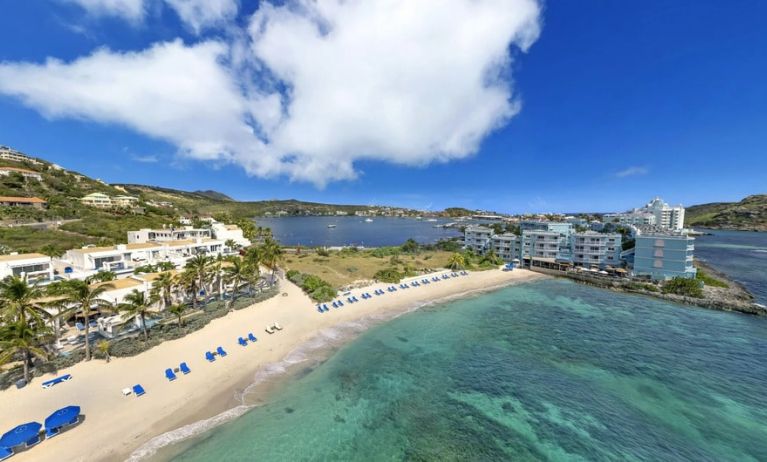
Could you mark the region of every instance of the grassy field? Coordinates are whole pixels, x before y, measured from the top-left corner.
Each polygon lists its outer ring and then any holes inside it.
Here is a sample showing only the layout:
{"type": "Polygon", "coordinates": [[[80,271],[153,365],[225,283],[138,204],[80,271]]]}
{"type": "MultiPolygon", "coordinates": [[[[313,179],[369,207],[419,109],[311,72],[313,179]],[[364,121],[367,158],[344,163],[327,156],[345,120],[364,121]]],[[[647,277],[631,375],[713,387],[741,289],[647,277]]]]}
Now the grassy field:
{"type": "Polygon", "coordinates": [[[422,251],[412,254],[406,254],[375,256],[373,251],[333,251],[324,256],[310,251],[299,254],[289,254],[285,256],[283,266],[288,270],[296,270],[301,272],[318,276],[337,288],[346,286],[357,280],[373,279],[374,274],[380,270],[393,268],[401,272],[422,272],[443,269],[452,253],[445,251],[422,251]]]}

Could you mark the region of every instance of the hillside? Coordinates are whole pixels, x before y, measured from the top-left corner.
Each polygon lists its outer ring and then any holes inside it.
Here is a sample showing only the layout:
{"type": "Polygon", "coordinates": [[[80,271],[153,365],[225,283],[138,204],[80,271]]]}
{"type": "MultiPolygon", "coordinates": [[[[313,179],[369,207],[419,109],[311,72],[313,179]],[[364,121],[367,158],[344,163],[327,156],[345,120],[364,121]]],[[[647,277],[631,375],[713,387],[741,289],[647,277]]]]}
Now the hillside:
{"type": "Polygon", "coordinates": [[[767,231],[767,194],[749,196],[737,203],[711,203],[692,206],[687,208],[685,220],[687,226],[694,226],[721,229],[748,230],[767,231]]]}
{"type": "Polygon", "coordinates": [[[190,192],[161,187],[129,184],[109,184],[63,168],[41,159],[28,157],[23,161],[0,159],[0,166],[26,170],[41,175],[39,180],[15,171],[5,176],[0,175],[0,196],[27,197],[38,197],[48,201],[48,208],[41,208],[0,206],[0,254],[12,251],[27,252],[42,252],[57,256],[66,250],[88,244],[110,245],[126,241],[126,231],[142,228],[176,224],[181,216],[191,217],[212,216],[222,221],[234,221],[267,215],[334,215],[340,212],[349,214],[374,209],[377,213],[385,208],[356,205],[339,205],[287,200],[275,200],[244,202],[237,201],[217,191],[205,190],[190,192]],[[80,198],[96,192],[110,196],[129,195],[139,199],[136,207],[100,209],[81,204],[80,198]]]}

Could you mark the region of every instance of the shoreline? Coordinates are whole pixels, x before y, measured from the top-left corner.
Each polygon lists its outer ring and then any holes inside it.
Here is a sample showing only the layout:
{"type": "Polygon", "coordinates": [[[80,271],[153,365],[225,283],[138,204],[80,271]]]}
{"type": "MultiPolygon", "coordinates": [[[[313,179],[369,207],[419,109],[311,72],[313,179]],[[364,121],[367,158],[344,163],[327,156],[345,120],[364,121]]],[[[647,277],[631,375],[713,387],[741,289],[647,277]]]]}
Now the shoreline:
{"type": "MultiPolygon", "coordinates": [[[[55,437],[14,456],[15,461],[33,461],[63,460],[74,461],[107,460],[143,460],[154,455],[155,448],[145,446],[171,432],[189,430],[195,435],[202,432],[188,426],[201,422],[205,430],[210,427],[206,419],[231,420],[229,414],[246,413],[251,398],[255,405],[283,380],[290,380],[318,349],[330,344],[325,350],[326,357],[371,327],[423,306],[500,288],[511,284],[536,280],[546,276],[524,270],[504,271],[490,270],[391,293],[320,314],[315,305],[298,287],[287,281],[280,282],[280,291],[284,294],[233,312],[182,338],[166,342],[136,356],[125,358],[115,358],[109,363],[98,360],[78,364],[57,374],[72,374],[72,380],[47,390],[41,389],[40,384],[54,375],[39,377],[24,389],[10,389],[0,392],[0,428],[10,428],[27,421],[43,421],[51,411],[70,404],[80,405],[85,417],[81,423],[55,437]],[[185,360],[193,371],[169,384],[163,375],[163,369],[176,365],[185,360]],[[203,353],[221,344],[229,355],[209,364],[203,359],[203,353]],[[317,338],[342,331],[344,325],[357,325],[357,330],[339,338],[337,345],[317,338]],[[122,396],[120,389],[141,383],[147,391],[143,397],[122,396]],[[237,345],[236,338],[253,331],[259,341],[244,347],[237,345]],[[283,330],[271,335],[264,332],[264,327],[276,321],[282,325],[283,330]],[[287,367],[281,364],[297,351],[305,356],[287,367]],[[313,342],[319,346],[301,351],[313,342]],[[259,381],[258,374],[266,374],[259,381]]],[[[374,284],[361,290],[370,292],[392,284],[374,284]]],[[[315,359],[313,368],[322,361],[315,359]]]]}

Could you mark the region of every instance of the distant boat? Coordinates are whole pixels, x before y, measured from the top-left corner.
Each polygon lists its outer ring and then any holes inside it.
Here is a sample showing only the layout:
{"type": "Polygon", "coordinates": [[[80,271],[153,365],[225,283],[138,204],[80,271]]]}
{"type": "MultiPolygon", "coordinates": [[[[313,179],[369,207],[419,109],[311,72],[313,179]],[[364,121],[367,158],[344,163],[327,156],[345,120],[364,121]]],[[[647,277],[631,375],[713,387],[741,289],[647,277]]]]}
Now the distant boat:
{"type": "Polygon", "coordinates": [[[438,220],[434,218],[430,218],[426,220],[429,222],[437,222],[438,220]]]}
{"type": "Polygon", "coordinates": [[[327,227],[330,228],[336,228],[336,225],[334,224],[328,224],[327,227]]]}
{"type": "Polygon", "coordinates": [[[370,223],[374,221],[370,218],[366,218],[364,221],[367,223],[370,223]]]}

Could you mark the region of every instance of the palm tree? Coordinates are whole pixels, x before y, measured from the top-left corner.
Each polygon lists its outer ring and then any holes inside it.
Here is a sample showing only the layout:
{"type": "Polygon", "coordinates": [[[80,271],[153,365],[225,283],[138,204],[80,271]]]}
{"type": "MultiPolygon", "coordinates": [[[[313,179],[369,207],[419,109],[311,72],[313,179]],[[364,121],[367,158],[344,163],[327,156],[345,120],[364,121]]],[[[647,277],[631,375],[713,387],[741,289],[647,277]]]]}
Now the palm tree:
{"type": "Polygon", "coordinates": [[[145,319],[147,313],[154,301],[152,298],[148,298],[145,293],[134,289],[131,293],[127,294],[124,298],[125,301],[117,306],[118,311],[124,312],[130,317],[139,317],[141,322],[141,327],[143,332],[144,340],[148,340],[148,336],[145,319]]]}
{"type": "MultiPolygon", "coordinates": [[[[206,289],[206,282],[209,275],[209,272],[212,260],[208,257],[204,255],[199,254],[188,261],[185,268],[196,281],[196,289],[204,291],[204,300],[207,301],[208,292],[206,289]]],[[[193,299],[196,301],[197,295],[196,290],[193,299]]],[[[195,303],[195,309],[196,307],[196,302],[195,303]]]]}
{"type": "Polygon", "coordinates": [[[75,309],[79,309],[83,312],[84,322],[85,346],[85,361],[91,360],[90,342],[89,337],[89,318],[91,309],[95,307],[100,310],[113,308],[110,302],[99,298],[108,290],[115,287],[111,284],[88,285],[85,281],[73,279],[65,282],[67,297],[69,302],[76,305],[75,309]]]}
{"type": "Polygon", "coordinates": [[[231,250],[234,251],[236,250],[238,246],[236,242],[232,239],[227,239],[224,245],[231,250]]]}
{"type": "Polygon", "coordinates": [[[100,271],[95,274],[86,278],[86,282],[90,284],[101,282],[108,282],[117,279],[116,273],[109,271],[100,271]]]}
{"type": "Polygon", "coordinates": [[[453,253],[449,258],[447,263],[447,267],[452,270],[456,270],[465,268],[466,262],[463,255],[459,253],[453,253]]]}
{"type": "Polygon", "coordinates": [[[110,349],[111,345],[110,344],[107,340],[100,340],[96,345],[97,350],[103,355],[104,355],[107,363],[109,363],[111,358],[110,357],[110,349]]]}
{"type": "Polygon", "coordinates": [[[239,291],[240,286],[243,281],[248,280],[252,273],[252,267],[249,263],[238,257],[229,258],[230,266],[224,267],[225,279],[227,283],[231,283],[233,287],[232,292],[231,303],[234,303],[235,300],[239,291]]]}
{"type": "Polygon", "coordinates": [[[172,292],[174,284],[174,279],[172,273],[166,271],[159,274],[152,284],[152,294],[161,300],[163,304],[163,309],[167,309],[172,303],[172,292]]]}
{"type": "Polygon", "coordinates": [[[26,277],[8,276],[0,282],[0,306],[2,306],[2,317],[11,322],[17,321],[27,325],[29,318],[36,318],[49,317],[48,313],[34,302],[35,299],[40,298],[43,294],[42,290],[28,283],[26,277]]]}
{"type": "Polygon", "coordinates": [[[182,317],[183,313],[187,310],[187,305],[183,303],[178,303],[180,304],[175,304],[171,306],[168,310],[173,314],[177,316],[178,324],[179,326],[183,326],[182,317]]]}
{"type": "Polygon", "coordinates": [[[4,326],[0,330],[0,364],[4,364],[18,354],[23,355],[23,375],[25,382],[29,383],[30,379],[29,369],[32,362],[32,357],[35,356],[43,360],[47,359],[47,353],[38,345],[38,340],[40,336],[47,333],[48,329],[42,324],[31,324],[21,320],[17,320],[4,326]]]}
{"type": "Polygon", "coordinates": [[[280,245],[270,237],[267,237],[259,249],[260,258],[264,265],[271,270],[271,283],[274,284],[274,275],[277,268],[278,264],[282,259],[283,251],[280,245]]]}

